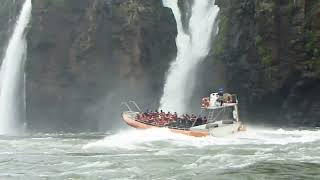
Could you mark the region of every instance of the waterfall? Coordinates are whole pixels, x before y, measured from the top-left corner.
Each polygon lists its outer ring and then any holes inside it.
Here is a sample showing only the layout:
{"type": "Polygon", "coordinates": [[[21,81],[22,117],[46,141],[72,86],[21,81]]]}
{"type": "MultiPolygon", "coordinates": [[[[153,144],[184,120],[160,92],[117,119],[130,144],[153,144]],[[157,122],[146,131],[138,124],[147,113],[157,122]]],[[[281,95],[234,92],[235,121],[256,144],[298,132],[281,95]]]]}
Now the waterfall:
{"type": "Polygon", "coordinates": [[[219,11],[219,9],[215,4],[215,0],[194,0],[192,7],[191,14],[187,27],[184,29],[182,21],[181,14],[178,4],[178,0],[163,0],[163,6],[171,8],[176,21],[178,33],[176,39],[176,45],[178,50],[176,59],[171,63],[164,88],[163,96],[160,101],[160,109],[168,111],[175,111],[181,113],[185,113],[186,110],[194,89],[194,81],[196,70],[196,65],[200,62],[205,59],[210,49],[213,29],[215,21],[219,11]]]}
{"type": "Polygon", "coordinates": [[[31,15],[32,5],[31,0],[26,0],[23,5],[12,36],[9,42],[1,67],[1,76],[0,107],[0,134],[9,134],[14,133],[19,128],[17,124],[20,119],[21,121],[22,114],[24,110],[25,105],[24,100],[24,62],[26,58],[26,47],[27,49],[25,33],[24,32],[29,22],[31,15]]]}

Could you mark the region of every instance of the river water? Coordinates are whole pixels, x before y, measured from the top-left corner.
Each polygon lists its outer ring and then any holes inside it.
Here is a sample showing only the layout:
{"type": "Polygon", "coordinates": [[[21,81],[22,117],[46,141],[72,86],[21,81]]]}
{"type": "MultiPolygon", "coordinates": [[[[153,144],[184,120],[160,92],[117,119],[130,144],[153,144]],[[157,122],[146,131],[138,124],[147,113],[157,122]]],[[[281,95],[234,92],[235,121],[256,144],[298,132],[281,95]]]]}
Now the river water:
{"type": "Polygon", "coordinates": [[[0,141],[0,179],[173,179],[264,179],[320,179],[320,130],[300,130],[262,129],[249,127],[247,132],[242,132],[225,138],[195,138],[172,133],[165,129],[135,130],[131,129],[103,134],[37,134],[14,137],[1,136],[0,141]]]}

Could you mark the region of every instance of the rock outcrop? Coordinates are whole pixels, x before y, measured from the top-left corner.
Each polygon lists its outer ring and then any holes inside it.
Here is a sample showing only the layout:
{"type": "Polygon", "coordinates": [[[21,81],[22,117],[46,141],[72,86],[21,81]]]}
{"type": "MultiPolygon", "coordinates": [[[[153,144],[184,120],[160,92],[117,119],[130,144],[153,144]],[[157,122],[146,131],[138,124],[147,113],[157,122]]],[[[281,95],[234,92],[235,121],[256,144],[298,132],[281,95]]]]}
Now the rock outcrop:
{"type": "Polygon", "coordinates": [[[175,43],[176,27],[170,10],[162,7],[161,1],[155,0],[131,0],[127,1],[119,0],[108,1],[104,0],[33,0],[33,15],[31,27],[28,36],[29,49],[26,69],[27,75],[27,117],[30,127],[35,129],[74,130],[88,129],[94,130],[111,128],[114,121],[120,121],[120,101],[140,96],[151,97],[142,103],[155,102],[161,92],[165,72],[176,51],[175,43]]]}
{"type": "Polygon", "coordinates": [[[272,1],[260,0],[219,0],[218,3],[221,8],[220,19],[220,32],[213,46],[214,60],[223,63],[226,70],[226,79],[227,89],[239,93],[243,108],[243,112],[247,120],[273,124],[308,126],[320,126],[320,94],[320,29],[319,24],[320,6],[320,2],[316,0],[311,1],[297,0],[272,1]]]}

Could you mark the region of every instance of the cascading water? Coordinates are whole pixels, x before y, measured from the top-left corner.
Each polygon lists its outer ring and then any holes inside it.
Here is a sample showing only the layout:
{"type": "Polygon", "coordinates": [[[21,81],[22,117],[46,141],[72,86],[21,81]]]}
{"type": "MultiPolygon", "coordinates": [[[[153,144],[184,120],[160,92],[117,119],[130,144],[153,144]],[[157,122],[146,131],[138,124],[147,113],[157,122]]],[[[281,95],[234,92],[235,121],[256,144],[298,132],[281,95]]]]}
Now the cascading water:
{"type": "Polygon", "coordinates": [[[18,19],[16,23],[14,31],[7,48],[4,59],[3,58],[1,69],[1,81],[0,104],[0,134],[8,134],[13,133],[17,128],[17,122],[21,119],[21,115],[22,111],[21,107],[24,106],[24,62],[26,58],[26,38],[24,32],[29,22],[31,15],[32,5],[31,0],[26,0],[24,3],[18,19]]]}
{"type": "Polygon", "coordinates": [[[194,78],[197,64],[203,60],[207,55],[210,49],[210,44],[212,37],[212,32],[214,28],[214,23],[220,9],[215,4],[215,0],[194,0],[190,18],[188,25],[187,30],[184,30],[182,22],[181,13],[178,4],[178,0],[163,0],[163,6],[171,8],[172,11],[176,20],[178,34],[176,38],[176,44],[178,50],[176,60],[171,64],[164,88],[164,92],[160,102],[160,109],[174,111],[181,113],[185,112],[194,88],[192,79],[194,78]]]}

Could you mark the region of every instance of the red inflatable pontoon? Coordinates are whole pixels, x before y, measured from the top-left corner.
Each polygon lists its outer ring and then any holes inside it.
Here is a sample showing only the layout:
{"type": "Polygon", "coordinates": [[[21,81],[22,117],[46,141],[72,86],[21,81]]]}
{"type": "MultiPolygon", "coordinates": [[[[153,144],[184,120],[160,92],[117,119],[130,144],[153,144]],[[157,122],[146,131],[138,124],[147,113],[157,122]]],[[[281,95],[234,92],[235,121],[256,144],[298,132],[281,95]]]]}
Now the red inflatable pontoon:
{"type": "Polygon", "coordinates": [[[122,115],[123,120],[129,125],[135,128],[140,129],[159,128],[168,128],[171,132],[178,133],[191,136],[198,137],[205,137],[209,135],[209,132],[207,131],[198,131],[187,129],[178,129],[167,127],[161,127],[153,125],[145,124],[147,123],[139,122],[136,117],[136,115],[139,113],[135,112],[127,111],[128,112],[123,112],[122,115]]]}

